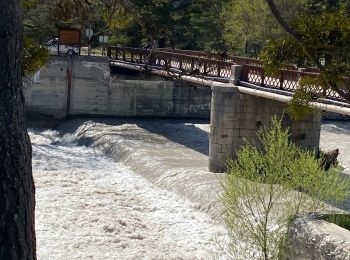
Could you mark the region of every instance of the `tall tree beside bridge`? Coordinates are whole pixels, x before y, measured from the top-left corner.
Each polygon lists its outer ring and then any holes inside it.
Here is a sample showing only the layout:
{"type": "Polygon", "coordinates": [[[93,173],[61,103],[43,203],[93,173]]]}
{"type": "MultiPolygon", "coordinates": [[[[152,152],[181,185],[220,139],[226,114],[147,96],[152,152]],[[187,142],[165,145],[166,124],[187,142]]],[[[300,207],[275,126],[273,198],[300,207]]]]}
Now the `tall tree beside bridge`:
{"type": "Polygon", "coordinates": [[[35,237],[34,214],[35,203],[34,190],[34,185],[31,166],[31,146],[29,137],[24,122],[24,99],[22,91],[22,56],[21,52],[22,48],[22,19],[21,0],[0,0],[0,75],[1,79],[0,84],[0,197],[0,259],[36,259],[35,245],[36,241],[35,237]]]}
{"type": "Polygon", "coordinates": [[[283,64],[290,63],[298,63],[304,66],[316,66],[320,71],[321,76],[317,78],[308,78],[301,84],[301,88],[297,94],[299,98],[298,103],[304,104],[317,98],[323,97],[323,95],[315,95],[309,87],[313,85],[322,86],[324,95],[327,90],[333,90],[346,101],[350,103],[350,82],[345,78],[350,76],[350,5],[348,1],[342,0],[327,1],[315,0],[306,0],[302,11],[293,18],[289,23],[281,13],[274,0],[266,0],[267,3],[272,13],[280,25],[285,29],[290,36],[284,39],[272,40],[267,44],[261,56],[265,63],[267,70],[271,72],[278,70],[283,64]]]}
{"type": "MultiPolygon", "coordinates": [[[[231,52],[232,52],[236,55],[246,55],[254,57],[257,57],[267,40],[272,39],[277,39],[283,37],[287,34],[278,24],[275,18],[270,13],[269,7],[265,1],[257,0],[229,0],[225,5],[223,9],[224,23],[224,37],[231,52]]],[[[276,4],[286,20],[290,20],[298,11],[303,0],[276,0],[276,4]]]]}

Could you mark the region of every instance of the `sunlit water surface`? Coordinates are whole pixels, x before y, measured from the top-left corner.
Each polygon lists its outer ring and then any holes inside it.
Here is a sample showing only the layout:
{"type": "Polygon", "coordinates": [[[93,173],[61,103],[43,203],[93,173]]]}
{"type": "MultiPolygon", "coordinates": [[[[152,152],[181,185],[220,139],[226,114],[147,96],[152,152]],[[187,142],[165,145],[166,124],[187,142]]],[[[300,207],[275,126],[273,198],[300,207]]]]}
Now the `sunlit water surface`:
{"type": "MultiPolygon", "coordinates": [[[[227,236],[225,228],[218,223],[222,222],[221,204],[217,198],[222,189],[223,174],[208,173],[208,140],[209,124],[201,122],[196,122],[143,120],[126,122],[121,120],[73,120],[58,126],[58,132],[30,130],[30,134],[33,146],[33,166],[37,192],[37,217],[38,259],[218,259],[226,255],[225,251],[217,248],[226,246],[227,236]]],[[[350,174],[350,122],[323,122],[320,145],[323,150],[340,149],[339,161],[344,168],[344,173],[350,174]]],[[[350,209],[350,199],[345,204],[346,209],[350,209]]]]}
{"type": "Polygon", "coordinates": [[[69,134],[62,137],[55,131],[41,131],[31,130],[30,135],[33,147],[33,169],[36,187],[36,223],[38,259],[176,259],[217,259],[226,254],[219,249],[226,239],[226,231],[224,227],[213,222],[211,218],[197,209],[195,205],[171,192],[162,190],[138,175],[121,163],[117,163],[100,152],[89,147],[77,145],[76,138],[69,134]]]}

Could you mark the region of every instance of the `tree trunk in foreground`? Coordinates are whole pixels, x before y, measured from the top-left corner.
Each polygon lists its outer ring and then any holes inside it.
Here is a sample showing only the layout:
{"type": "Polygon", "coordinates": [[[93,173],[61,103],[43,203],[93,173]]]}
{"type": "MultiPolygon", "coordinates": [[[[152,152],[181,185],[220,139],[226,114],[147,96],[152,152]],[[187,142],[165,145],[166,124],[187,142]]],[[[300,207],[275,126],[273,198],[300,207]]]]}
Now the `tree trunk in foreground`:
{"type": "Polygon", "coordinates": [[[31,166],[31,146],[29,137],[24,122],[24,99],[22,91],[21,59],[22,43],[22,19],[21,0],[1,0],[0,3],[0,259],[8,260],[17,259],[27,259],[31,260],[36,259],[36,245],[34,219],[35,198],[34,195],[35,190],[34,185],[31,166]]]}

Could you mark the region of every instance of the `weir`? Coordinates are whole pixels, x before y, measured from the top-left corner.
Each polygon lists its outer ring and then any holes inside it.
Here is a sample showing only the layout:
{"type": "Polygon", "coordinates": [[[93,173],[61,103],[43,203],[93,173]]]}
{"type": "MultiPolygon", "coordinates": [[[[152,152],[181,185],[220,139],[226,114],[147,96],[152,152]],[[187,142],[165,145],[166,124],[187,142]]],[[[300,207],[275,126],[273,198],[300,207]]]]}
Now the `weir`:
{"type": "MultiPolygon", "coordinates": [[[[208,119],[211,111],[211,127],[208,141],[207,126],[184,124],[176,127],[174,123],[162,125],[155,120],[149,124],[142,122],[126,123],[126,119],[120,119],[119,125],[115,122],[79,122],[72,126],[72,121],[67,121],[67,126],[61,125],[63,133],[70,129],[78,144],[100,150],[113,159],[123,163],[161,188],[175,192],[195,203],[193,207],[208,213],[214,220],[221,221],[222,212],[219,206],[218,195],[222,188],[221,183],[226,175],[207,171],[206,163],[209,159],[210,171],[222,172],[226,159],[235,158],[235,151],[247,141],[254,141],[257,130],[269,123],[272,115],[281,116],[286,107],[285,99],[271,94],[257,95],[255,90],[242,89],[238,77],[231,77],[231,83],[219,83],[187,76],[176,80],[170,80],[158,71],[158,75],[146,75],[130,69],[114,68],[114,78],[111,74],[108,61],[103,58],[74,57],[72,61],[62,57],[53,57],[47,67],[36,74],[33,79],[33,83],[27,83],[25,90],[27,112],[35,112],[59,118],[84,115],[91,116],[124,117],[147,117],[154,115],[158,118],[202,117],[208,119]],[[167,107],[163,104],[172,104],[167,107]]],[[[290,127],[292,141],[311,150],[316,150],[319,146],[321,113],[316,111],[304,121],[293,121],[285,116],[284,125],[290,127]]],[[[343,139],[343,134],[347,132],[348,125],[339,127],[327,126],[327,136],[322,147],[328,149],[337,147],[345,151],[349,141],[343,139]],[[334,132],[338,132],[338,143],[329,139],[334,132]]],[[[314,241],[319,241],[316,232],[311,233],[309,226],[304,225],[301,230],[305,235],[299,244],[294,245],[298,250],[306,245],[305,253],[314,241]]],[[[322,255],[326,249],[317,247],[314,251],[322,255]]],[[[342,245],[338,242],[331,243],[338,249],[342,245]]],[[[300,236],[296,235],[295,241],[300,241],[300,236]]],[[[343,164],[347,169],[349,164],[347,159],[347,164],[343,164]]],[[[344,255],[349,256],[345,248],[344,255]]],[[[79,177],[81,173],[73,175],[79,177]]],[[[347,210],[350,205],[347,201],[347,210]]]]}
{"type": "Polygon", "coordinates": [[[211,90],[208,86],[197,84],[191,84],[182,80],[171,81],[163,78],[165,77],[151,75],[147,77],[139,73],[125,73],[111,74],[108,60],[104,57],[89,57],[79,56],[67,57],[51,56],[48,64],[34,75],[33,82],[27,82],[24,89],[27,111],[52,116],[57,119],[65,118],[71,116],[139,117],[189,118],[196,118],[209,119],[210,109],[211,90]]]}
{"type": "MultiPolygon", "coordinates": [[[[241,66],[232,66],[230,83],[220,83],[190,76],[176,77],[170,77],[167,71],[155,71],[151,74],[132,64],[114,64],[112,74],[108,59],[104,57],[86,57],[72,56],[66,57],[52,56],[46,67],[35,73],[32,83],[28,83],[25,87],[26,110],[30,113],[34,112],[51,116],[57,119],[85,116],[122,117],[132,117],[143,118],[147,117],[166,118],[187,118],[210,119],[211,123],[209,143],[209,171],[216,172],[221,172],[225,170],[226,161],[235,157],[237,151],[244,143],[256,141],[256,133],[262,127],[268,125],[273,115],[281,117],[284,113],[287,105],[285,99],[275,100],[275,94],[259,96],[254,93],[244,92],[238,84],[241,76],[241,66]]],[[[291,140],[300,146],[316,152],[319,148],[321,113],[317,109],[305,119],[300,121],[294,121],[284,115],[283,125],[290,128],[291,140]]]]}

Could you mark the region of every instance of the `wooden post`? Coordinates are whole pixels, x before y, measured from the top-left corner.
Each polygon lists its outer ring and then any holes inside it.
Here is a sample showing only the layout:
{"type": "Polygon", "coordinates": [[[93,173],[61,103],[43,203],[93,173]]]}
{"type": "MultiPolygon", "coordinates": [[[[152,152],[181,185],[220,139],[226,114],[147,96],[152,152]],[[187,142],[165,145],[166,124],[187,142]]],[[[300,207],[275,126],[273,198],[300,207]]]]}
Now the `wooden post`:
{"type": "Polygon", "coordinates": [[[111,58],[111,48],[109,45],[107,48],[107,57],[111,58]]]}
{"type": "Polygon", "coordinates": [[[67,59],[69,59],[68,63],[67,72],[67,95],[66,112],[66,119],[70,118],[69,117],[71,102],[71,97],[72,79],[72,61],[73,57],[71,56],[67,59]]]}
{"type": "Polygon", "coordinates": [[[284,77],[284,73],[282,69],[280,72],[280,87],[279,87],[282,91],[283,89],[283,85],[284,77]]]}
{"type": "Polygon", "coordinates": [[[222,65],[219,61],[217,69],[217,76],[220,77],[221,75],[221,65],[222,65]]]}
{"type": "Polygon", "coordinates": [[[261,67],[261,86],[263,86],[264,88],[265,84],[265,74],[263,69],[261,67]]]}

